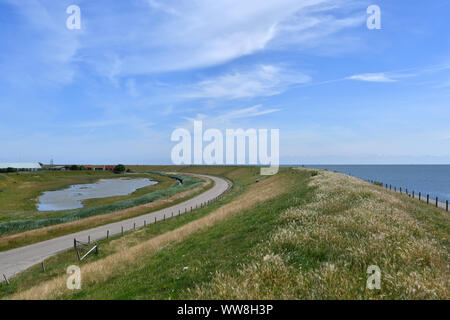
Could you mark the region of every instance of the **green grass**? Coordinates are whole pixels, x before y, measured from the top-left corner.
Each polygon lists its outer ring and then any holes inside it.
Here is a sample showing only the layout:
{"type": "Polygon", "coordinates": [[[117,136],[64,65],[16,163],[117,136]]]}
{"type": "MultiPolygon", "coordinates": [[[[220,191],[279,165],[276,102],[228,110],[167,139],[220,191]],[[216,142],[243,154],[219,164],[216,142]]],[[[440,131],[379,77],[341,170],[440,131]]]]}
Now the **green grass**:
{"type": "MultiPolygon", "coordinates": [[[[225,178],[232,180],[233,184],[232,188],[223,197],[203,208],[200,208],[186,214],[155,224],[148,225],[147,228],[138,229],[136,232],[131,231],[125,232],[124,236],[116,236],[99,241],[100,250],[98,255],[91,255],[83,263],[99,260],[118,252],[117,244],[117,240],[122,239],[126,242],[127,247],[133,246],[140,242],[153,238],[164,233],[175,229],[208,214],[212,211],[231,201],[241,194],[250,185],[254,183],[259,176],[258,171],[253,168],[246,170],[245,174],[233,175],[240,168],[229,168],[225,171],[220,170],[225,178]]],[[[10,279],[11,285],[0,284],[0,298],[5,297],[11,294],[25,290],[31,287],[65,274],[66,268],[71,265],[80,263],[77,259],[76,254],[74,250],[70,250],[49,258],[45,261],[46,269],[46,273],[42,272],[42,268],[40,264],[30,268],[10,279]]],[[[152,169],[162,169],[153,167],[146,167],[145,170],[152,169]]]]}
{"type": "Polygon", "coordinates": [[[300,173],[293,173],[292,189],[289,193],[263,203],[230,218],[204,231],[199,232],[182,242],[172,244],[149,258],[137,259],[129,268],[126,274],[120,274],[97,286],[86,288],[72,295],[68,295],[61,298],[82,299],[188,299],[195,298],[195,294],[189,290],[201,283],[206,283],[212,280],[218,270],[233,273],[243,264],[250,262],[255,251],[267,240],[267,236],[278,228],[277,222],[280,212],[292,205],[306,202],[310,198],[310,191],[306,184],[310,174],[300,173]]]}
{"type": "Polygon", "coordinates": [[[64,189],[75,184],[82,184],[93,183],[101,179],[112,179],[128,177],[143,178],[143,177],[158,181],[158,184],[140,189],[132,194],[126,196],[87,200],[83,202],[85,208],[100,205],[108,204],[119,200],[123,200],[138,196],[151,191],[167,188],[173,184],[173,180],[156,175],[142,174],[114,174],[110,172],[90,171],[40,171],[38,172],[24,172],[4,174],[0,174],[0,222],[5,222],[16,220],[37,219],[57,216],[61,212],[52,212],[38,211],[36,206],[39,197],[44,192],[64,189]]]}
{"type": "Polygon", "coordinates": [[[117,175],[110,172],[101,171],[39,171],[36,172],[0,173],[0,212],[9,211],[21,211],[36,210],[36,201],[38,197],[42,192],[62,189],[74,184],[91,183],[104,178],[115,178],[124,177],[127,175],[117,175]]]}
{"type": "MultiPolygon", "coordinates": [[[[154,251],[142,250],[124,265],[117,266],[107,277],[85,283],[80,291],[64,291],[56,297],[64,299],[449,299],[448,268],[449,213],[353,178],[330,172],[281,168],[279,175],[286,191],[281,195],[230,215],[207,228],[201,229],[180,241],[171,242],[154,251]],[[378,265],[382,272],[382,290],[369,291],[366,287],[368,265],[378,265]]],[[[224,204],[239,203],[260,178],[258,168],[220,167],[170,167],[172,171],[193,171],[225,176],[234,182],[234,188],[219,202],[185,215],[102,243],[100,255],[82,263],[104,258],[180,227],[191,221],[205,217],[224,204]]],[[[11,286],[1,285],[0,296],[4,298],[64,274],[64,268],[70,264],[77,264],[73,251],[49,259],[48,263],[56,268],[43,275],[38,265],[13,278],[11,286]]]]}
{"type": "Polygon", "coordinates": [[[87,208],[83,208],[72,211],[64,212],[56,217],[39,219],[25,220],[21,220],[5,222],[0,224],[0,235],[4,235],[26,231],[74,221],[93,216],[105,214],[137,206],[158,200],[167,197],[171,196],[177,193],[197,187],[202,184],[202,180],[190,176],[174,175],[170,175],[160,174],[175,179],[180,179],[183,183],[180,185],[175,185],[164,190],[158,190],[133,198],[117,201],[109,204],[87,208]]]}

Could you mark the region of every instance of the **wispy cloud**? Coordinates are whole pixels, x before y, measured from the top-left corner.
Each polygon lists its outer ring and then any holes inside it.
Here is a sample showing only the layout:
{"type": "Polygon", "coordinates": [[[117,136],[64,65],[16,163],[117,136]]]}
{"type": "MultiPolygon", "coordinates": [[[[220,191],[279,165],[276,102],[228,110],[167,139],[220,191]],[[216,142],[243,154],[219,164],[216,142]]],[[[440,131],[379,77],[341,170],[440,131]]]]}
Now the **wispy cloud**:
{"type": "MultiPolygon", "coordinates": [[[[268,48],[275,49],[288,45],[303,46],[313,43],[327,42],[324,36],[338,32],[344,28],[356,27],[357,23],[353,17],[345,18],[341,17],[339,12],[335,12],[337,7],[344,7],[353,0],[341,0],[337,2],[332,0],[246,0],[215,0],[214,4],[206,0],[153,0],[137,1],[125,7],[118,2],[114,2],[105,7],[103,3],[93,2],[80,2],[82,13],[81,30],[75,31],[65,29],[65,9],[71,1],[61,1],[56,6],[53,0],[30,0],[25,3],[8,0],[6,1],[18,9],[25,19],[21,20],[30,30],[41,29],[39,40],[30,38],[27,44],[30,50],[37,53],[37,58],[33,65],[43,65],[42,70],[36,70],[41,80],[46,73],[52,81],[70,82],[77,71],[83,72],[95,70],[96,73],[115,82],[117,77],[125,77],[219,65],[247,55],[251,55],[268,48]]],[[[13,68],[28,73],[37,68],[21,68],[19,64],[13,68]]]]}
{"type": "Polygon", "coordinates": [[[247,118],[260,116],[269,114],[280,111],[280,109],[264,109],[263,110],[262,105],[256,105],[251,107],[234,110],[224,114],[220,115],[215,118],[216,120],[225,121],[242,118],[247,118]]]}
{"type": "Polygon", "coordinates": [[[354,75],[347,78],[347,79],[354,80],[369,82],[396,82],[397,80],[391,78],[387,75],[384,73],[366,73],[364,74],[354,75]]]}
{"type": "Polygon", "coordinates": [[[184,96],[191,98],[208,98],[227,99],[250,98],[261,96],[270,96],[278,94],[287,89],[290,85],[309,82],[310,77],[304,74],[298,72],[294,73],[272,65],[260,65],[250,70],[242,72],[237,71],[202,81],[194,85],[192,91],[184,96]]]}
{"type": "Polygon", "coordinates": [[[184,118],[190,122],[197,120],[201,120],[208,124],[209,126],[220,127],[227,124],[235,123],[235,121],[239,119],[252,118],[266,115],[281,111],[281,109],[272,108],[264,109],[263,105],[260,104],[249,107],[236,109],[223,113],[219,114],[209,115],[202,113],[197,114],[195,118],[188,117],[184,118]]]}

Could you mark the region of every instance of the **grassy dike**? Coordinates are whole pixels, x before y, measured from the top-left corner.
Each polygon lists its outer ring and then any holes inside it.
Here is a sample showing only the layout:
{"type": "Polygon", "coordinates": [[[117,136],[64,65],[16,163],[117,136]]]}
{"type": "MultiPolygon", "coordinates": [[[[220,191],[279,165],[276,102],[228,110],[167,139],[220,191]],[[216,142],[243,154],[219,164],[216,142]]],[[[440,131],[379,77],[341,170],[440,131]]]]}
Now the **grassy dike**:
{"type": "Polygon", "coordinates": [[[100,255],[82,263],[82,289],[76,292],[65,289],[64,267],[76,263],[73,251],[49,259],[49,270],[44,275],[37,265],[13,279],[11,286],[1,285],[0,297],[17,299],[178,299],[383,299],[449,299],[449,213],[348,176],[324,171],[282,168],[278,175],[256,182],[259,177],[253,168],[199,168],[194,169],[225,176],[235,182],[235,187],[220,201],[190,214],[102,243],[100,255]],[[381,290],[366,289],[367,269],[369,265],[377,265],[381,270],[381,290]]]}

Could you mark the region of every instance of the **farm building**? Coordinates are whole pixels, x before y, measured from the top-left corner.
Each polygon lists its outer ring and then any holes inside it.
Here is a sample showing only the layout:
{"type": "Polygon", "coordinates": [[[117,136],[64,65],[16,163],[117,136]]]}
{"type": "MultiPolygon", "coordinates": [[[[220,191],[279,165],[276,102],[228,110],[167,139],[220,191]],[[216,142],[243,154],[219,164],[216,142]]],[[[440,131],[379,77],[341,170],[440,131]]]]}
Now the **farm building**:
{"type": "Polygon", "coordinates": [[[0,170],[7,170],[8,168],[12,168],[21,171],[35,171],[42,170],[42,168],[41,164],[37,163],[0,163],[0,170]]]}
{"type": "Polygon", "coordinates": [[[56,165],[58,166],[53,166],[48,168],[48,170],[57,171],[63,171],[67,170],[66,166],[62,165],[56,165]]]}

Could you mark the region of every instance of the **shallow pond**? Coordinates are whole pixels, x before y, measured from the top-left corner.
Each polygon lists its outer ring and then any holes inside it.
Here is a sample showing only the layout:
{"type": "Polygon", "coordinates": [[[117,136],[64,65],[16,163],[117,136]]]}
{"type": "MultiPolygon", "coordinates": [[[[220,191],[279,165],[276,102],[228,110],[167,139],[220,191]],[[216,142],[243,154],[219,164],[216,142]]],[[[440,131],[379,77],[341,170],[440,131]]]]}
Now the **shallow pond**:
{"type": "Polygon", "coordinates": [[[141,188],[152,185],[157,184],[157,182],[144,178],[138,179],[102,179],[95,183],[89,184],[83,184],[73,185],[68,188],[63,190],[51,191],[46,192],[41,196],[39,197],[37,207],[39,211],[51,211],[75,209],[82,208],[83,204],[82,201],[88,199],[128,195],[141,188]]]}

